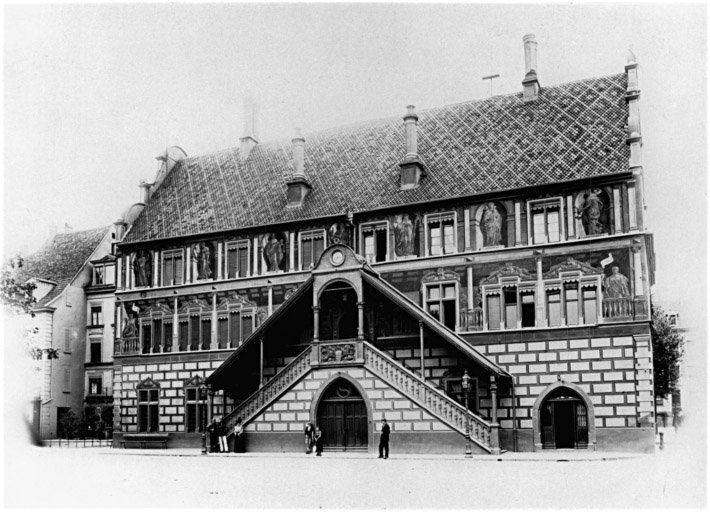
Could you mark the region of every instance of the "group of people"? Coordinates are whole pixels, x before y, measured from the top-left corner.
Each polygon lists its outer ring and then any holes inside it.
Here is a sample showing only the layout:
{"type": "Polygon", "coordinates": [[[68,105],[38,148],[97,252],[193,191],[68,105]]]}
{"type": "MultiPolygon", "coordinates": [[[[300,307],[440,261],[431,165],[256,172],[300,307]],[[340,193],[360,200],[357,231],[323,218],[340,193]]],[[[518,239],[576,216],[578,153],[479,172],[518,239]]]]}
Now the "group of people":
{"type": "MultiPolygon", "coordinates": [[[[227,439],[227,431],[225,423],[217,417],[213,417],[211,422],[207,428],[210,440],[210,453],[227,453],[229,450],[227,439]]],[[[232,430],[234,437],[234,442],[233,449],[234,453],[240,453],[244,452],[244,431],[241,418],[238,418],[235,425],[232,430]]]]}
{"type": "Polygon", "coordinates": [[[321,456],[323,449],[323,433],[318,426],[314,426],[312,422],[308,422],[305,427],[304,431],[305,435],[305,440],[306,454],[312,454],[315,447],[315,452],[316,456],[321,456]]]}

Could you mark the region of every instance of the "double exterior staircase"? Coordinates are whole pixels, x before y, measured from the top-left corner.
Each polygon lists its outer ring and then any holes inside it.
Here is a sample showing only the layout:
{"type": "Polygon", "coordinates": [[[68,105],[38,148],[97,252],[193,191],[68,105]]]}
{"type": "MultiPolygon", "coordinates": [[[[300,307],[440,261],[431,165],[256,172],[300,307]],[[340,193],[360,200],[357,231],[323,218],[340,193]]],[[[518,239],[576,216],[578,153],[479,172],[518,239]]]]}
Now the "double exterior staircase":
{"type": "Polygon", "coordinates": [[[489,453],[495,452],[498,447],[497,424],[492,424],[468,410],[427,381],[369,343],[363,340],[353,340],[346,343],[359,345],[356,349],[356,355],[352,361],[330,358],[328,350],[321,350],[321,344],[314,343],[283,368],[270,380],[224,417],[223,420],[230,436],[237,419],[241,417],[243,424],[247,424],[313,368],[321,368],[331,366],[363,366],[446,425],[463,436],[469,435],[470,440],[489,453]]]}

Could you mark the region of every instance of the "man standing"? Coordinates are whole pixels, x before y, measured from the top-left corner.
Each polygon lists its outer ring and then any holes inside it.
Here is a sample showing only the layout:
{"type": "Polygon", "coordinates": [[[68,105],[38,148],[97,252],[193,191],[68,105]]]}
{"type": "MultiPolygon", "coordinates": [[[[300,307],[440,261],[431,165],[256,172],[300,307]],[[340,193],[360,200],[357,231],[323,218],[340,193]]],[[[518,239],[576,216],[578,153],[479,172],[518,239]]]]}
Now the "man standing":
{"type": "Polygon", "coordinates": [[[306,450],[305,453],[308,454],[312,453],[315,432],[313,423],[308,422],[305,427],[304,431],[305,437],[305,446],[306,450]]]}
{"type": "Polygon", "coordinates": [[[389,442],[390,428],[385,418],[383,416],[379,448],[379,458],[387,459],[389,454],[389,442]],[[384,457],[382,456],[384,451],[384,457]]]}
{"type": "Polygon", "coordinates": [[[210,444],[210,453],[215,453],[219,451],[218,428],[216,417],[213,417],[211,423],[208,425],[207,430],[209,434],[210,444]]]}

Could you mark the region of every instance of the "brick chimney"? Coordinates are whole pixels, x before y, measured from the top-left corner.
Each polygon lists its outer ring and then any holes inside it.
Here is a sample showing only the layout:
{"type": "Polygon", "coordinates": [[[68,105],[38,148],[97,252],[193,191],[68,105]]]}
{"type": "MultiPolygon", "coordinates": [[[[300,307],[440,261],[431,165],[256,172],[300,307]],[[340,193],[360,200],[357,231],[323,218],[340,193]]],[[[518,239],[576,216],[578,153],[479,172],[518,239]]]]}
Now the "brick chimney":
{"type": "Polygon", "coordinates": [[[426,176],[425,167],[419,157],[418,150],[418,118],[413,105],[407,105],[407,114],[403,117],[405,128],[406,153],[400,164],[400,189],[405,190],[418,187],[422,177],[426,176]]]}
{"type": "Polygon", "coordinates": [[[307,196],[312,189],[305,172],[304,152],[305,140],[302,135],[300,128],[296,128],[292,141],[292,175],[287,182],[288,189],[287,192],[287,203],[289,207],[295,207],[302,206],[307,196]]]}
{"type": "Polygon", "coordinates": [[[251,97],[247,97],[244,102],[244,110],[243,114],[244,118],[243,135],[240,139],[240,156],[241,160],[246,160],[248,157],[250,152],[258,143],[257,129],[258,111],[258,107],[251,97]]]}
{"type": "Polygon", "coordinates": [[[644,221],[643,216],[645,208],[643,163],[642,158],[642,140],[639,103],[640,92],[638,73],[638,62],[632,48],[629,48],[625,70],[627,74],[627,87],[625,98],[628,105],[627,136],[627,143],[630,149],[629,167],[634,177],[634,191],[635,212],[631,212],[633,217],[635,213],[635,224],[637,229],[644,230],[644,221]]]}
{"type": "Polygon", "coordinates": [[[522,82],[523,88],[523,98],[524,102],[533,101],[537,99],[539,91],[539,84],[537,74],[537,44],[534,34],[526,34],[523,38],[525,54],[525,66],[526,74],[522,82]]]}

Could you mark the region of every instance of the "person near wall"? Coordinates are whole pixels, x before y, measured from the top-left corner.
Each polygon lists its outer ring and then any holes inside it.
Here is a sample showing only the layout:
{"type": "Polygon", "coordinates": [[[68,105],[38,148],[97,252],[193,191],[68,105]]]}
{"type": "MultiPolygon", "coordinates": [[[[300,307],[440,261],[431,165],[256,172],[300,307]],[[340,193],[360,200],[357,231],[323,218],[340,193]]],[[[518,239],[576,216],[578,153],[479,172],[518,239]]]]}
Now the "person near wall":
{"type": "Polygon", "coordinates": [[[217,427],[219,439],[219,453],[228,453],[227,437],[227,433],[226,426],[224,421],[219,421],[217,427]]]}
{"type": "Polygon", "coordinates": [[[233,429],[234,441],[234,453],[242,453],[245,451],[244,446],[244,430],[241,417],[238,417],[233,429]]]}
{"type": "Polygon", "coordinates": [[[379,458],[387,459],[389,455],[389,444],[390,428],[386,420],[383,416],[382,422],[381,433],[379,447],[379,458]]]}
{"type": "Polygon", "coordinates": [[[323,449],[323,434],[320,428],[316,426],[314,437],[315,446],[316,450],[316,456],[321,456],[323,449]]]}
{"type": "Polygon", "coordinates": [[[304,428],[305,440],[305,449],[306,449],[305,453],[308,454],[312,453],[315,431],[313,423],[308,422],[304,428]]]}
{"type": "Polygon", "coordinates": [[[218,438],[218,427],[216,418],[213,417],[210,423],[207,428],[207,431],[209,435],[210,443],[210,453],[217,453],[219,448],[218,443],[219,443],[218,438]]]}

